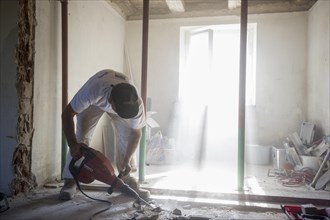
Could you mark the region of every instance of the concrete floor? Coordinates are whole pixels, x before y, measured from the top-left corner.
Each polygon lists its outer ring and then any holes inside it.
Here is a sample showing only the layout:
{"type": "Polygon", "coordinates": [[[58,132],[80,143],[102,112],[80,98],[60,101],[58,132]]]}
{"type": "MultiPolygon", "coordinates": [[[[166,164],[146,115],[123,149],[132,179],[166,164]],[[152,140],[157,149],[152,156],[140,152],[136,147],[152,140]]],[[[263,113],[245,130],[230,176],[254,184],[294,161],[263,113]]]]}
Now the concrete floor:
{"type": "MultiPolygon", "coordinates": [[[[91,196],[107,200],[113,202],[110,209],[98,215],[94,216],[94,219],[116,219],[120,220],[129,219],[181,219],[209,219],[286,219],[286,216],[277,208],[267,208],[247,206],[217,204],[204,202],[188,201],[180,201],[173,199],[155,199],[154,203],[160,206],[164,210],[160,212],[152,212],[145,208],[143,212],[133,207],[133,199],[120,194],[115,193],[110,196],[105,192],[88,190],[86,193],[91,196]],[[182,214],[178,215],[173,214],[174,210],[180,210],[182,214]]],[[[42,188],[28,194],[9,199],[10,209],[0,215],[0,219],[9,220],[16,219],[29,220],[74,219],[84,220],[90,219],[97,212],[109,206],[109,204],[91,200],[87,198],[79,192],[73,200],[63,202],[58,199],[59,188],[51,189],[42,188]]]]}
{"type": "Polygon", "coordinates": [[[255,196],[258,201],[262,199],[268,203],[271,202],[280,203],[286,201],[276,200],[279,198],[294,202],[310,202],[328,205],[330,206],[330,192],[327,190],[321,190],[317,191],[310,187],[306,184],[302,183],[302,185],[293,187],[283,186],[282,182],[277,177],[270,177],[269,172],[274,170],[272,166],[250,165],[245,165],[245,186],[244,191],[237,191],[237,176],[235,171],[227,167],[219,165],[210,164],[202,169],[194,169],[193,166],[185,166],[151,165],[146,167],[146,178],[145,182],[142,186],[158,194],[163,191],[179,191],[194,192],[195,195],[204,195],[221,198],[239,198],[242,202],[242,197],[246,197],[251,201],[255,196]],[[223,170],[217,167],[225,167],[223,170]]]}
{"type": "MultiPolygon", "coordinates": [[[[288,219],[280,208],[280,204],[313,204],[319,207],[330,207],[330,192],[324,190],[316,191],[305,186],[295,187],[284,187],[273,177],[268,177],[267,172],[272,167],[264,166],[247,166],[245,180],[247,188],[243,191],[236,191],[234,182],[236,178],[225,173],[225,169],[221,171],[223,175],[218,175],[219,170],[215,171],[210,168],[203,170],[196,170],[189,167],[175,167],[159,165],[146,166],[146,178],[142,186],[152,192],[152,200],[154,204],[163,208],[161,212],[156,212],[146,208],[139,210],[133,207],[133,199],[116,192],[111,195],[106,194],[107,185],[96,182],[91,185],[84,186],[87,195],[112,202],[111,208],[95,216],[94,219],[202,219],[288,219]],[[179,210],[182,215],[174,215],[179,210]]],[[[61,184],[54,184],[55,188],[40,188],[30,193],[9,199],[10,210],[0,214],[0,219],[19,219],[30,220],[45,219],[92,219],[93,214],[107,207],[108,204],[87,198],[79,192],[73,200],[64,202],[57,199],[61,184]]]]}

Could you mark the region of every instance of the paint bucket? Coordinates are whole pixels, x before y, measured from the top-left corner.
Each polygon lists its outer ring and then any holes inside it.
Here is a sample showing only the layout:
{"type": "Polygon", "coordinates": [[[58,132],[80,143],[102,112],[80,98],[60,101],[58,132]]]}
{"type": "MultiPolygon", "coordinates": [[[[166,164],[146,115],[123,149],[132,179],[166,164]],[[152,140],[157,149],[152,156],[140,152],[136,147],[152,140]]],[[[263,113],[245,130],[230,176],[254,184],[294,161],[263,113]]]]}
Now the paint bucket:
{"type": "Polygon", "coordinates": [[[246,147],[246,161],[248,164],[259,165],[269,165],[271,161],[271,146],[263,146],[255,144],[248,144],[246,147]]]}

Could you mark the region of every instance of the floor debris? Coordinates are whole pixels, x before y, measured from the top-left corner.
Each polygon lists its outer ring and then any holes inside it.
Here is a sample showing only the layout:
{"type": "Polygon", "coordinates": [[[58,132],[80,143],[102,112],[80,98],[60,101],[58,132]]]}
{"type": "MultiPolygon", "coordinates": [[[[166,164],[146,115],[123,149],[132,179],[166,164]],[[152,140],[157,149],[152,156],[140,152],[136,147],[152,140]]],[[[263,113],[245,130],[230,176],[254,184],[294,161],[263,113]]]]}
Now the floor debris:
{"type": "MultiPolygon", "coordinates": [[[[284,161],[280,167],[274,166],[278,169],[285,171],[285,175],[276,175],[284,186],[292,187],[305,185],[316,190],[327,189],[327,184],[330,184],[330,177],[321,179],[322,174],[327,177],[330,169],[330,159],[329,155],[330,149],[330,135],[325,136],[320,139],[313,142],[315,125],[304,122],[302,126],[300,137],[296,132],[289,134],[285,141],[283,141],[283,146],[285,150],[285,154],[282,155],[283,158],[272,158],[278,161],[284,161]],[[319,179],[322,181],[318,183],[319,179]]],[[[275,154],[278,156],[281,154],[275,154]]]]}
{"type": "MultiPolygon", "coordinates": [[[[140,211],[133,207],[133,201],[129,197],[114,193],[110,196],[100,191],[88,191],[89,194],[102,199],[109,199],[112,203],[111,209],[97,216],[98,220],[185,220],[202,220],[206,219],[211,220],[236,219],[257,219],[262,220],[266,219],[275,220],[285,219],[285,215],[279,207],[279,209],[251,207],[243,210],[239,208],[217,204],[209,205],[187,202],[180,203],[174,200],[158,200],[154,201],[155,205],[159,204],[159,208],[154,209],[144,206],[140,211]],[[175,215],[174,213],[179,214],[181,210],[181,215],[175,215]]],[[[90,200],[78,192],[76,196],[73,200],[64,202],[58,199],[59,188],[43,188],[31,194],[27,194],[13,198],[9,198],[9,204],[11,208],[7,211],[0,214],[0,219],[9,220],[13,219],[18,220],[53,220],[58,219],[65,220],[70,219],[89,220],[91,215],[104,207],[104,203],[90,200]]]]}
{"type": "Polygon", "coordinates": [[[180,210],[176,208],[176,210],[175,208],[172,212],[172,214],[176,215],[180,215],[181,217],[182,213],[181,210],[180,210]]]}

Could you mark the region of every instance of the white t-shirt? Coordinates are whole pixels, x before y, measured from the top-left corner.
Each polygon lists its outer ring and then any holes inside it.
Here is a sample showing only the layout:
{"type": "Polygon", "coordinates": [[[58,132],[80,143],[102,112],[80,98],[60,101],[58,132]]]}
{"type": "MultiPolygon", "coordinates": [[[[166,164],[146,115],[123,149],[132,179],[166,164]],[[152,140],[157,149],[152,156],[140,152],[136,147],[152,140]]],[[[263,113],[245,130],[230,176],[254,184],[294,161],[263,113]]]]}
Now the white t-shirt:
{"type": "MultiPolygon", "coordinates": [[[[70,103],[72,108],[76,113],[80,113],[92,105],[98,107],[105,112],[117,115],[119,117],[117,113],[113,110],[111,105],[108,100],[110,96],[113,86],[119,83],[130,83],[132,86],[133,84],[124,74],[108,69],[100,71],[90,78],[80,89],[73,98],[70,103]]],[[[120,118],[125,121],[126,121],[130,128],[140,128],[144,126],[145,122],[145,116],[143,103],[140,95],[138,100],[139,104],[139,112],[134,118],[126,119],[120,118]]]]}

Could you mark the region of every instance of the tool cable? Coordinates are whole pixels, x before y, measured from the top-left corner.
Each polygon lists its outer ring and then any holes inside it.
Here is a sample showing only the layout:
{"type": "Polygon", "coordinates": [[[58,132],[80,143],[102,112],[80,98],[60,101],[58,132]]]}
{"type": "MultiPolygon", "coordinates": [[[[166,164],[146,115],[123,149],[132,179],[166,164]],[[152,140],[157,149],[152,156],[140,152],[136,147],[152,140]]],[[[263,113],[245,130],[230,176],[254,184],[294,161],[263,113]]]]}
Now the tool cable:
{"type": "Polygon", "coordinates": [[[107,200],[100,199],[92,197],[85,193],[81,188],[81,186],[79,182],[76,178],[74,175],[74,177],[75,181],[78,188],[81,193],[88,198],[96,201],[103,202],[108,204],[108,207],[105,208],[99,211],[98,211],[92,215],[90,216],[90,220],[93,220],[96,215],[97,217],[97,215],[106,211],[110,209],[112,205],[112,202],[107,200]]]}

